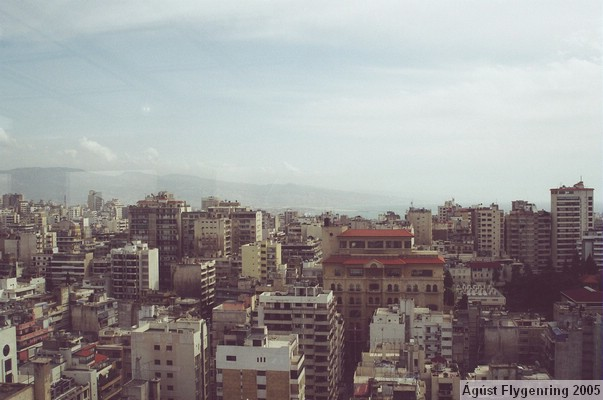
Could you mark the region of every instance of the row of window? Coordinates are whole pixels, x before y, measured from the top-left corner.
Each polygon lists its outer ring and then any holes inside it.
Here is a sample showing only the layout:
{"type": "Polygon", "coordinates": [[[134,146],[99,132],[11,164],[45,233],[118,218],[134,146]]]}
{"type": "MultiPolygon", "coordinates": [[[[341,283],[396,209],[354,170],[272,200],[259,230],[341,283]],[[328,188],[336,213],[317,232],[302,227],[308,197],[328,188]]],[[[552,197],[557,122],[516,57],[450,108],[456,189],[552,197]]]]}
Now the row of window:
{"type": "MultiPolygon", "coordinates": [[[[425,287],[425,292],[438,292],[438,284],[427,284],[425,287]]],[[[396,292],[400,291],[399,284],[388,284],[386,288],[387,292],[396,292]]],[[[406,292],[418,292],[419,288],[417,284],[412,285],[412,287],[409,283],[406,287],[406,292]]],[[[362,289],[360,284],[350,284],[349,291],[356,291],[360,292],[362,289]]],[[[380,291],[380,286],[376,283],[370,283],[368,289],[370,291],[380,291]]],[[[334,291],[343,291],[343,287],[342,284],[331,284],[330,288],[334,291]]]]}

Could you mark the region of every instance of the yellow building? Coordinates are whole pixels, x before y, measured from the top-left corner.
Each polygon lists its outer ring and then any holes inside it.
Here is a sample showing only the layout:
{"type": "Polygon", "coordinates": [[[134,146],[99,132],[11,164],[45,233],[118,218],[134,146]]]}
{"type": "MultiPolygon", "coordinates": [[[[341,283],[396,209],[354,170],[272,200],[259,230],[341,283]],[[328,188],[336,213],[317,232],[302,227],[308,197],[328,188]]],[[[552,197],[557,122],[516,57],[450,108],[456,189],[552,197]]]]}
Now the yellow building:
{"type": "MultiPolygon", "coordinates": [[[[415,304],[420,307],[428,307],[434,310],[441,310],[443,305],[443,273],[444,259],[433,252],[417,252],[412,249],[413,234],[406,230],[358,230],[350,229],[337,234],[338,249],[331,253],[323,262],[323,280],[325,288],[333,290],[337,300],[339,312],[343,315],[346,326],[346,344],[357,358],[362,350],[368,350],[369,330],[369,323],[376,309],[388,304],[398,304],[401,299],[414,299],[415,304]]],[[[325,232],[329,237],[332,232],[325,232]]]]}

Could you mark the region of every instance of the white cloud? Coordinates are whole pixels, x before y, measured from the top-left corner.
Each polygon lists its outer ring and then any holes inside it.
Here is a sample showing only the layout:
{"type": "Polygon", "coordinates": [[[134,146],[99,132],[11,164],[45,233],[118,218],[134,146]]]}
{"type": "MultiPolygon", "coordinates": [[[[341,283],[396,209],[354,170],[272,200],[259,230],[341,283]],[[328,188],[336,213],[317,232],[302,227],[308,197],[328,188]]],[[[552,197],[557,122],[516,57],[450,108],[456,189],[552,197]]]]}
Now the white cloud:
{"type": "Polygon", "coordinates": [[[63,151],[63,155],[64,154],[71,157],[72,158],[76,158],[78,154],[78,151],[75,149],[66,149],[63,151]]]}
{"type": "Polygon", "coordinates": [[[16,140],[9,135],[4,129],[0,127],[0,146],[7,146],[5,147],[11,146],[16,143],[16,140]]]}
{"type": "Polygon", "coordinates": [[[293,165],[286,161],[283,161],[283,164],[287,170],[293,172],[298,173],[302,171],[297,167],[293,166],[293,165]]]}
{"type": "Polygon", "coordinates": [[[107,147],[102,145],[95,141],[87,139],[88,138],[84,137],[80,140],[80,146],[84,149],[93,154],[100,157],[109,162],[116,160],[117,157],[113,151],[107,147]]]}
{"type": "Polygon", "coordinates": [[[150,161],[157,161],[159,157],[159,153],[157,149],[153,147],[148,147],[144,152],[145,157],[150,161]]]}

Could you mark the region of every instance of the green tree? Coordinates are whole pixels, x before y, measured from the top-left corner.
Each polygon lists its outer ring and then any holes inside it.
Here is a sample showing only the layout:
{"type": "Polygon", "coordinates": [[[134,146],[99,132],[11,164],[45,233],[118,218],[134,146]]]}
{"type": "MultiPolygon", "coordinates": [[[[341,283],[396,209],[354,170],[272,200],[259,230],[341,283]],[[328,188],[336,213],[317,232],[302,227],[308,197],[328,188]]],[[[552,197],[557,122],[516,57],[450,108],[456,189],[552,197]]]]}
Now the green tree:
{"type": "Polygon", "coordinates": [[[468,298],[467,294],[463,294],[462,296],[457,303],[455,307],[455,309],[460,310],[467,310],[468,308],[468,298]]]}

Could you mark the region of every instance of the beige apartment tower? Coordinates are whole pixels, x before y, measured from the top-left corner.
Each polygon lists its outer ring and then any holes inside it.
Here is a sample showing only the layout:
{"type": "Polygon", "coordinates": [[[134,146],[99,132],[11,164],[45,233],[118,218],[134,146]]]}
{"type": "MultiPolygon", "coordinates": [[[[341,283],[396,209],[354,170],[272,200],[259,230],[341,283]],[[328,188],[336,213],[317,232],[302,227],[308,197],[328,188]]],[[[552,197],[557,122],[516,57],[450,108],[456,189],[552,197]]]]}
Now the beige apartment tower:
{"type": "Polygon", "coordinates": [[[551,193],[551,206],[552,232],[551,250],[553,267],[557,270],[561,270],[565,265],[569,266],[572,260],[583,235],[588,231],[594,229],[594,217],[593,213],[594,199],[594,189],[585,187],[582,180],[571,187],[561,186],[563,187],[550,189],[551,193]]]}
{"type": "Polygon", "coordinates": [[[267,327],[269,332],[279,334],[297,334],[299,338],[299,348],[306,358],[306,381],[305,394],[307,400],[327,400],[340,398],[340,392],[343,376],[343,350],[344,330],[343,319],[336,309],[335,299],[332,291],[323,290],[320,286],[297,285],[289,287],[287,292],[263,292],[258,299],[258,325],[267,327]]]}

